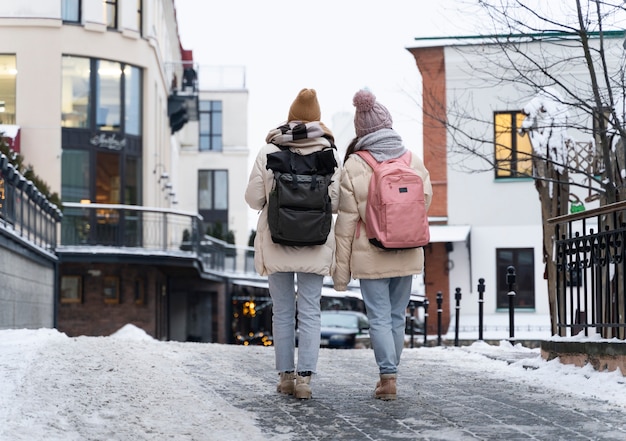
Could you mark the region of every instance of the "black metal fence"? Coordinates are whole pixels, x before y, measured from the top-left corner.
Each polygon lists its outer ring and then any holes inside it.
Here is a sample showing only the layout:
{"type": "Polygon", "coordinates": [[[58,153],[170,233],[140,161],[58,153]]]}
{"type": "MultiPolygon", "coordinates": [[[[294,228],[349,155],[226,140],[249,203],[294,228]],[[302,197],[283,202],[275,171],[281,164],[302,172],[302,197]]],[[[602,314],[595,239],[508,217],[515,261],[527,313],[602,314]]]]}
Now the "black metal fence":
{"type": "Polygon", "coordinates": [[[557,329],[560,336],[576,335],[582,331],[586,337],[594,332],[605,338],[625,339],[626,321],[626,304],[625,300],[626,284],[626,202],[620,202],[591,210],[550,219],[549,224],[555,226],[556,292],[556,307],[557,329]]]}
{"type": "Polygon", "coordinates": [[[61,212],[57,206],[49,202],[39,190],[32,183],[19,173],[4,154],[0,154],[0,225],[4,230],[37,247],[52,253],[57,246],[57,234],[56,225],[62,218],[61,212]]]}

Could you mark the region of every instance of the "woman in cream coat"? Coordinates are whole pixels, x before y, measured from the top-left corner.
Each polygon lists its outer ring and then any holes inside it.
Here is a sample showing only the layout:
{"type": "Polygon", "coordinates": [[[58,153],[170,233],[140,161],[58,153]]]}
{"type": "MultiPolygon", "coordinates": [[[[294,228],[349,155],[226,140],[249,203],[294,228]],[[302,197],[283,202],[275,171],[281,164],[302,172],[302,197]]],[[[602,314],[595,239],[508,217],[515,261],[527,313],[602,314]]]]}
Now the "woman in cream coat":
{"type": "MultiPolygon", "coordinates": [[[[354,122],[357,137],[349,149],[342,173],[339,210],[335,230],[337,245],[337,266],[333,276],[334,286],[337,291],[346,290],[350,279],[359,279],[361,290],[370,322],[370,336],[380,376],[375,391],[375,398],[387,400],[396,399],[396,374],[404,344],[405,314],[410,297],[412,275],[423,272],[424,260],[423,248],[399,250],[385,250],[372,245],[367,238],[364,227],[367,198],[372,169],[362,158],[350,151],[368,150],[379,162],[401,156],[406,150],[399,135],[392,128],[392,119],[387,109],[375,100],[374,95],[364,89],[355,94],[353,102],[356,107],[354,122]],[[357,236],[357,228],[361,229],[357,236]]],[[[432,198],[432,188],[429,175],[420,157],[412,153],[411,166],[423,179],[426,207],[428,208],[432,198]]]]}
{"type": "MultiPolygon", "coordinates": [[[[272,242],[268,221],[268,200],[274,181],[273,172],[266,169],[267,154],[281,151],[277,145],[288,146],[293,153],[306,155],[332,146],[337,164],[341,162],[336,151],[332,134],[320,120],[320,111],[315,89],[302,89],[289,110],[288,123],[270,131],[266,138],[267,145],[260,149],[250,175],[245,195],[246,201],[251,208],[260,211],[254,245],[255,251],[255,268],[260,275],[268,276],[269,289],[272,300],[273,334],[276,367],[280,376],[277,392],[291,394],[300,399],[311,398],[310,380],[312,375],[316,372],[320,342],[320,300],[324,276],[331,276],[334,270],[335,258],[335,241],[333,225],[325,244],[312,246],[286,246],[272,242]],[[295,350],[296,309],[299,335],[297,365],[294,358],[295,350]],[[297,301],[294,283],[294,274],[297,279],[297,301]]],[[[333,213],[337,213],[339,186],[340,168],[336,167],[329,190],[333,213]]]]}

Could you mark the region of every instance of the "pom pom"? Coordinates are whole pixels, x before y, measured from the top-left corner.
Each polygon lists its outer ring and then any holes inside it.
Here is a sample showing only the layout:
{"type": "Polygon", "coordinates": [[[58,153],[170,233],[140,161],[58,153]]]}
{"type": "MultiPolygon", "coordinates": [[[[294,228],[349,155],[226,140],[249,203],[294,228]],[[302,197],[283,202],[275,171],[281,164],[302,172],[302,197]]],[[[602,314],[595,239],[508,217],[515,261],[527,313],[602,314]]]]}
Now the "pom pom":
{"type": "Polygon", "coordinates": [[[370,92],[366,90],[359,90],[354,96],[353,100],[353,104],[356,108],[356,110],[361,112],[366,111],[370,111],[374,106],[376,102],[376,97],[370,92]]]}

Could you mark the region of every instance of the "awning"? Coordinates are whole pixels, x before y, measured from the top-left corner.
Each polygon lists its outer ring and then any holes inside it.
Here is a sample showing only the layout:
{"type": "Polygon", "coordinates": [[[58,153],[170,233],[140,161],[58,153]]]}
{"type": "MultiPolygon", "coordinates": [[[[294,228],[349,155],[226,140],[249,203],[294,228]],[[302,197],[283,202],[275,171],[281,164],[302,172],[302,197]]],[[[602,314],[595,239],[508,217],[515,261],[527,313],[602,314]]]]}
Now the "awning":
{"type": "Polygon", "coordinates": [[[430,233],[430,243],[445,242],[463,242],[467,240],[470,230],[470,225],[433,225],[429,227],[430,233]]]}
{"type": "Polygon", "coordinates": [[[230,281],[234,285],[245,286],[257,288],[263,288],[268,289],[268,284],[267,280],[259,280],[239,279],[234,279],[230,281]]]}

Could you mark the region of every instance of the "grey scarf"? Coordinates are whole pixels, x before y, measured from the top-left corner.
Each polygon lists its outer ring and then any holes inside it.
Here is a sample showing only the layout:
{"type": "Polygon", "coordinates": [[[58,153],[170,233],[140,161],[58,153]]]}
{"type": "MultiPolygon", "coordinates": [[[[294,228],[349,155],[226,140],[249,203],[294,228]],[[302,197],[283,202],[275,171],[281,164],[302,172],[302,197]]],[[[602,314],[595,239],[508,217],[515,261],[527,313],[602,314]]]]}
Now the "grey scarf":
{"type": "Polygon", "coordinates": [[[379,162],[399,157],[405,153],[406,149],[403,145],[401,137],[392,129],[385,128],[366,135],[359,139],[355,147],[355,151],[362,150],[366,150],[370,152],[375,159],[379,162]]]}

